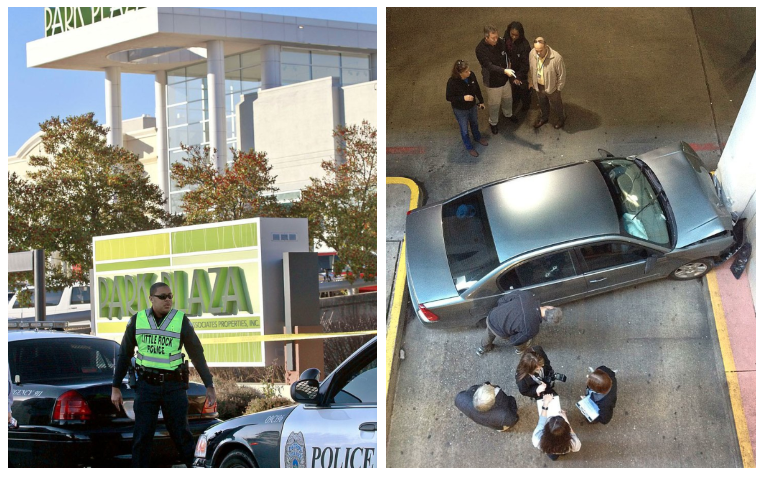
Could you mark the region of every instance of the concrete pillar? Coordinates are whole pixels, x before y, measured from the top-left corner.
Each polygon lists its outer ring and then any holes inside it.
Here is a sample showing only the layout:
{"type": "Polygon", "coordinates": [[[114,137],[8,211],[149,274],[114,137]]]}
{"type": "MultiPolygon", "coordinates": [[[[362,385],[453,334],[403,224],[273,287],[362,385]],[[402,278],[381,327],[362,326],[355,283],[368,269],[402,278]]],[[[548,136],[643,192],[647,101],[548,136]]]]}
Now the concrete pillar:
{"type": "Polygon", "coordinates": [[[107,135],[107,144],[117,146],[123,146],[122,133],[121,91],[120,67],[108,67],[104,69],[106,74],[105,88],[106,124],[110,129],[107,135]]]}
{"type": "Polygon", "coordinates": [[[759,146],[757,142],[757,136],[759,132],[756,128],[756,73],[755,73],[717,167],[717,176],[722,185],[732,211],[747,219],[746,230],[747,239],[754,246],[747,271],[754,301],[756,296],[756,203],[755,199],[756,191],[756,174],[751,172],[758,169],[757,163],[759,154],[759,146]]]}
{"type": "Polygon", "coordinates": [[[166,71],[159,71],[155,73],[155,111],[157,134],[156,152],[157,156],[158,182],[164,198],[167,200],[165,207],[166,212],[170,210],[169,201],[169,163],[168,154],[166,93],[167,77],[166,71]]]}
{"type": "Polygon", "coordinates": [[[223,172],[226,164],[227,151],[226,140],[225,93],[224,41],[219,40],[207,41],[207,82],[209,94],[209,107],[210,149],[216,150],[216,154],[212,154],[218,171],[223,172]]]}
{"type": "Polygon", "coordinates": [[[377,53],[375,52],[370,55],[370,81],[374,81],[378,79],[377,74],[377,53]]]}
{"type": "Polygon", "coordinates": [[[281,86],[281,66],[280,55],[281,49],[279,45],[266,45],[261,48],[262,65],[261,63],[262,76],[261,89],[267,89],[279,87],[281,86]]]}

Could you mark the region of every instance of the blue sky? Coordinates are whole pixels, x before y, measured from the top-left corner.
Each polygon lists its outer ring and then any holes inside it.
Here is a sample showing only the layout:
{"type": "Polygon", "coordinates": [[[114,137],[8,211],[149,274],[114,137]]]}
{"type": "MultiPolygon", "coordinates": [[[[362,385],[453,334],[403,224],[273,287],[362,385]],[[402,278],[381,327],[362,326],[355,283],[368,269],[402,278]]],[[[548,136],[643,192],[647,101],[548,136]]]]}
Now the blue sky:
{"type": "MultiPolygon", "coordinates": [[[[40,7],[30,8],[8,8],[8,154],[13,155],[34,134],[39,130],[39,123],[53,116],[65,116],[94,112],[98,122],[105,122],[105,73],[32,68],[26,68],[26,43],[44,37],[44,9],[40,7]]],[[[225,7],[221,9],[281,15],[377,24],[377,8],[259,8],[225,7]]],[[[123,119],[138,117],[144,114],[154,116],[154,75],[122,74],[123,119]]]]}

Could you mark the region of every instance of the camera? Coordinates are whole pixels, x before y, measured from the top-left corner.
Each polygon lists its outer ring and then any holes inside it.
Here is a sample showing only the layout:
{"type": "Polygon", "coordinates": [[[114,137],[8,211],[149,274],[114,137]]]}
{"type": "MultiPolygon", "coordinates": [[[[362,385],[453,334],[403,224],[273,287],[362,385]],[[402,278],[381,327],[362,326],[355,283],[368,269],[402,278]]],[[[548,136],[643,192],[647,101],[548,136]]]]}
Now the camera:
{"type": "Polygon", "coordinates": [[[566,382],[567,378],[567,376],[563,374],[559,373],[554,373],[551,378],[553,382],[554,381],[566,382]]]}

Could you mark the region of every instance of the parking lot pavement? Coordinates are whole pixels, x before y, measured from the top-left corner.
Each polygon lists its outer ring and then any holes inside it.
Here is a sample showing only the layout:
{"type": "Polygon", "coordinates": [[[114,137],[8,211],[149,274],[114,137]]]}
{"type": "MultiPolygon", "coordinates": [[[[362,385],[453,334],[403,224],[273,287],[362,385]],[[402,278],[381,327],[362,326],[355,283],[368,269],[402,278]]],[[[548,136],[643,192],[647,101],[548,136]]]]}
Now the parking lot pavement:
{"type": "MultiPolygon", "coordinates": [[[[740,455],[736,401],[754,378],[754,361],[729,369],[719,342],[706,279],[687,282],[659,281],[565,305],[565,320],[559,327],[544,327],[538,337],[556,370],[569,376],[568,382],[556,385],[582,443],[581,451],[553,463],[531,446],[530,437],[538,416],[528,399],[518,395],[513,377],[518,358],[507,345],[480,358],[474,354],[484,330],[475,328],[455,330],[427,330],[408,312],[402,347],[406,354],[400,365],[388,432],[387,463],[388,467],[630,467],[740,467],[751,462],[740,455]],[[500,434],[469,422],[452,404],[457,392],[488,379],[518,398],[520,421],[510,433],[500,434]],[[607,426],[587,424],[573,405],[583,390],[587,367],[604,364],[619,371],[619,398],[613,421],[607,426]],[[740,376],[735,401],[730,401],[728,376],[740,376]]],[[[715,168],[755,69],[742,60],[755,36],[754,9],[522,9],[520,18],[528,36],[541,35],[565,58],[569,80],[563,95],[569,119],[563,131],[529,126],[538,113],[536,104],[516,125],[501,121],[499,135],[490,135],[486,114],[480,113],[481,132],[490,142],[488,147],[476,146],[481,156],[472,159],[465,151],[443,90],[454,60],[462,58],[475,64],[474,51],[485,22],[495,21],[502,32],[517,10],[497,9],[387,9],[387,174],[415,179],[427,193],[429,204],[497,179],[594,157],[599,146],[617,155],[637,154],[682,140],[692,143],[709,169],[715,168]],[[680,88],[673,85],[680,75],[680,88]]],[[[734,346],[733,320],[729,320],[730,347],[734,346]]],[[[749,422],[750,405],[743,406],[749,422]]]]}
{"type": "MultiPolygon", "coordinates": [[[[544,325],[534,342],[544,347],[555,371],[568,375],[568,382],[555,384],[583,447],[580,452],[558,460],[553,466],[588,467],[595,466],[650,467],[737,467],[741,464],[711,308],[703,283],[698,280],[687,282],[656,282],[566,305],[563,323],[555,327],[544,325]],[[618,371],[618,401],[613,420],[606,426],[588,424],[573,406],[585,389],[586,368],[606,365],[618,371]]],[[[519,359],[511,346],[499,342],[495,350],[479,358],[475,351],[485,331],[479,327],[455,330],[427,330],[414,318],[407,325],[402,345],[406,357],[400,366],[387,453],[388,467],[536,467],[552,463],[529,441],[537,420],[537,409],[530,399],[518,394],[513,375],[519,359]],[[485,380],[497,384],[518,399],[520,422],[508,433],[497,433],[468,421],[452,404],[457,392],[485,380]]]]}

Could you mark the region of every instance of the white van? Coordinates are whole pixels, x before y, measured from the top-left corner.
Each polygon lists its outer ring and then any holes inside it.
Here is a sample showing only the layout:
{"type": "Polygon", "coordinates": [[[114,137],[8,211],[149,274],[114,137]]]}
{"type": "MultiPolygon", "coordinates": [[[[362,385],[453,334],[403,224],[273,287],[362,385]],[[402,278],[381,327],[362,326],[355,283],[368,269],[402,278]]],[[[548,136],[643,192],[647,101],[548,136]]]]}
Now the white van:
{"type": "MultiPolygon", "coordinates": [[[[91,303],[91,287],[88,285],[77,285],[72,287],[67,287],[62,290],[46,290],[46,316],[50,316],[59,314],[90,311],[91,303]]],[[[34,287],[29,287],[32,293],[31,306],[25,307],[21,307],[15,294],[9,302],[8,307],[8,318],[12,319],[17,318],[29,318],[34,317],[35,313],[34,304],[34,287]]]]}

